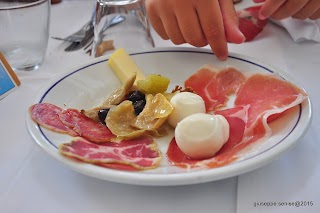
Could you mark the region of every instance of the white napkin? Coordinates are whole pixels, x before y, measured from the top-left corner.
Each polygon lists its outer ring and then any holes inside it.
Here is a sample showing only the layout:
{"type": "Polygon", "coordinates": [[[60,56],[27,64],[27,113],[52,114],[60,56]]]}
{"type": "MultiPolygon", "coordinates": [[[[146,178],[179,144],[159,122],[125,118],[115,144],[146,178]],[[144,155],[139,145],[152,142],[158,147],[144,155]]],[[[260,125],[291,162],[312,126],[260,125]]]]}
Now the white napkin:
{"type": "Polygon", "coordinates": [[[308,20],[310,19],[305,20],[301,20],[290,18],[278,21],[276,20],[270,20],[273,22],[286,29],[291,36],[295,42],[299,42],[308,40],[311,41],[320,42],[320,19],[316,20],[308,20]]]}

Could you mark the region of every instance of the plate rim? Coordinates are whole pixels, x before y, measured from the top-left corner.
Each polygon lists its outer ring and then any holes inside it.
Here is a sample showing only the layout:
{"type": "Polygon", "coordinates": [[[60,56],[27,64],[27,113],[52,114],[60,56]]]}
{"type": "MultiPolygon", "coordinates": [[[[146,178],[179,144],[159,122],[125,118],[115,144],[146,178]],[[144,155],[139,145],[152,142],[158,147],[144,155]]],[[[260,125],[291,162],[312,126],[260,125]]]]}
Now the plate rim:
{"type": "MultiPolygon", "coordinates": [[[[240,175],[264,166],[268,164],[272,161],[281,156],[282,153],[295,146],[305,134],[311,123],[312,115],[312,106],[310,96],[300,105],[300,113],[307,113],[307,117],[303,117],[306,120],[299,132],[298,137],[289,141],[290,137],[293,137],[291,133],[282,141],[258,154],[244,160],[218,168],[182,173],[157,174],[149,173],[121,171],[73,161],[63,156],[56,150],[46,142],[41,142],[39,138],[42,140],[48,141],[44,136],[40,134],[42,131],[38,124],[37,126],[30,117],[28,109],[26,115],[26,124],[29,132],[36,143],[47,153],[60,162],[73,170],[85,175],[109,181],[128,184],[151,186],[165,186],[188,185],[220,180],[240,175]],[[271,150],[272,152],[267,152],[271,150]]],[[[110,55],[100,57],[92,59],[86,62],[72,68],[56,76],[49,82],[45,84],[37,94],[34,103],[40,103],[48,90],[63,79],[74,73],[93,65],[107,61],[110,55]]],[[[259,66],[288,80],[296,85],[305,91],[304,87],[289,73],[253,57],[231,52],[228,57],[241,60],[259,66]]],[[[209,49],[186,47],[161,47],[159,48],[154,48],[141,51],[128,51],[129,55],[133,55],[146,54],[160,52],[183,52],[202,53],[214,55],[209,49]]],[[[295,128],[300,127],[297,123],[295,128]]]]}

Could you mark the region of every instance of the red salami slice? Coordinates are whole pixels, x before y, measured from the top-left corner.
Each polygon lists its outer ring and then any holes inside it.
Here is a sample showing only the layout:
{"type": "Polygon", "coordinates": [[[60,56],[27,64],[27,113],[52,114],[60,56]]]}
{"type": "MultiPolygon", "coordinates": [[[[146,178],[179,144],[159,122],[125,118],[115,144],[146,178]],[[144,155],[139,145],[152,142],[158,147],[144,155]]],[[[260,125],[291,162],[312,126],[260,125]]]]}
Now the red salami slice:
{"type": "Polygon", "coordinates": [[[220,108],[226,105],[227,101],[230,100],[228,96],[238,91],[241,85],[245,82],[245,78],[243,74],[237,70],[231,67],[225,69],[217,73],[215,72],[216,68],[209,66],[204,66],[191,76],[185,81],[185,87],[190,87],[199,95],[204,99],[207,111],[212,111],[220,108]]]}
{"type": "Polygon", "coordinates": [[[65,133],[69,134],[73,136],[77,136],[78,134],[68,127],[64,125],[61,121],[59,117],[59,114],[62,110],[63,109],[55,105],[47,103],[38,103],[40,104],[31,105],[33,106],[29,107],[29,112],[33,120],[40,125],[46,128],[56,132],[65,133]]]}
{"type": "Polygon", "coordinates": [[[90,141],[98,143],[103,142],[108,142],[113,138],[115,137],[111,132],[106,126],[87,117],[76,109],[66,109],[61,112],[59,116],[62,123],[74,130],[74,131],[78,133],[78,135],[87,139],[90,141]]]}
{"type": "MultiPolygon", "coordinates": [[[[167,152],[168,159],[172,164],[184,167],[216,167],[225,165],[237,159],[239,153],[250,145],[260,140],[264,140],[271,135],[271,130],[268,124],[269,117],[275,115],[279,116],[285,111],[301,103],[306,99],[307,95],[304,91],[287,81],[279,79],[274,76],[270,75],[255,74],[247,79],[238,90],[233,108],[220,111],[215,111],[215,114],[220,114],[225,116],[230,126],[230,133],[229,140],[215,156],[211,158],[203,160],[195,160],[191,159],[181,152],[173,139],[167,152]]],[[[203,77],[206,78],[207,74],[203,77]]],[[[199,78],[202,76],[196,76],[199,78]]]]}
{"type": "Polygon", "coordinates": [[[239,28],[246,38],[246,42],[253,40],[259,33],[261,33],[268,21],[259,19],[259,11],[261,7],[262,6],[256,6],[254,7],[250,7],[243,10],[237,11],[237,14],[239,18],[239,28]]]}
{"type": "Polygon", "coordinates": [[[128,170],[141,170],[154,168],[158,166],[161,160],[161,155],[158,149],[156,144],[151,137],[148,137],[130,140],[126,140],[119,143],[107,143],[95,144],[81,137],[78,137],[69,143],[62,144],[59,146],[59,150],[62,154],[70,157],[75,158],[84,162],[95,164],[97,165],[115,169],[128,170]]]}

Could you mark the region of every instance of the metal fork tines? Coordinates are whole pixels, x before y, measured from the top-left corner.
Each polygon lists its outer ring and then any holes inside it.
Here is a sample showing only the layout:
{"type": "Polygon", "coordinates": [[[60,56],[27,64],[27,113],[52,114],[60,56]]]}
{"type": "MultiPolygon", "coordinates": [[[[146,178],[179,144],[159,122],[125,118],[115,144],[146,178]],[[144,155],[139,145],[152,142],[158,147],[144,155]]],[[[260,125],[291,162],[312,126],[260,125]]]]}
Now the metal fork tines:
{"type": "MultiPolygon", "coordinates": [[[[85,49],[92,44],[93,39],[94,35],[94,29],[93,22],[89,23],[89,24],[86,31],[84,36],[80,39],[76,41],[72,41],[72,43],[64,50],[68,52],[78,50],[84,47],[86,47],[85,49]]],[[[121,15],[115,15],[111,20],[106,22],[102,30],[102,33],[107,29],[112,26],[122,22],[125,20],[125,17],[121,15]]]]}
{"type": "Polygon", "coordinates": [[[93,25],[95,17],[95,7],[92,13],[90,20],[82,26],[79,30],[68,36],[64,38],[59,37],[55,36],[52,36],[53,39],[62,40],[62,41],[75,42],[79,42],[85,37],[88,30],[90,30],[92,25],[93,25]]]}
{"type": "Polygon", "coordinates": [[[94,34],[93,30],[93,26],[92,24],[88,27],[91,27],[87,30],[86,34],[83,39],[78,42],[73,42],[66,48],[65,49],[66,52],[78,50],[80,49],[89,43],[93,38],[93,34],[94,34]]]}
{"type": "Polygon", "coordinates": [[[91,24],[92,26],[92,22],[91,20],[84,25],[76,32],[72,34],[65,38],[58,37],[52,36],[53,39],[61,40],[71,42],[80,42],[84,37],[90,26],[91,24]]]}
{"type": "Polygon", "coordinates": [[[65,47],[65,51],[68,52],[77,50],[81,49],[81,47],[80,42],[72,42],[66,49],[65,47]]]}
{"type": "Polygon", "coordinates": [[[70,42],[80,42],[84,35],[82,36],[77,37],[79,38],[73,37],[68,37],[64,38],[52,36],[51,38],[58,40],[70,42]]]}

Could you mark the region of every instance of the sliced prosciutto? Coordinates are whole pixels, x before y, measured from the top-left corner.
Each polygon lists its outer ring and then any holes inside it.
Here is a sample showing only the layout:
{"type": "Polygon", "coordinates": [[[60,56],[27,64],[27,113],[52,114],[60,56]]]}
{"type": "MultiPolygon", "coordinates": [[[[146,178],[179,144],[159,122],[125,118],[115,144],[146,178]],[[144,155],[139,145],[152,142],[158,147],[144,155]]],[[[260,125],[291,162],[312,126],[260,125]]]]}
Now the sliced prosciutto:
{"type": "Polygon", "coordinates": [[[108,142],[115,137],[109,129],[104,125],[99,122],[93,120],[89,118],[83,114],[78,110],[74,109],[67,109],[62,111],[59,115],[59,117],[62,123],[77,132],[79,136],[83,137],[87,139],[92,142],[100,143],[103,142],[108,142]]]}
{"type": "MultiPolygon", "coordinates": [[[[230,135],[228,141],[214,157],[202,160],[195,160],[191,159],[182,152],[176,144],[174,138],[170,144],[167,152],[167,156],[170,162],[174,165],[185,167],[217,167],[225,165],[236,160],[244,149],[257,142],[264,140],[270,136],[272,132],[268,124],[269,118],[273,116],[278,115],[291,108],[300,104],[307,98],[307,94],[302,90],[291,83],[287,81],[280,79],[273,75],[254,74],[246,79],[235,93],[236,97],[234,107],[222,110],[218,108],[214,109],[211,113],[220,114],[226,118],[230,126],[230,135]]],[[[211,89],[206,89],[207,93],[201,93],[200,96],[205,95],[204,100],[208,100],[207,95],[212,98],[217,92],[211,89]]],[[[197,85],[197,90],[202,91],[208,86],[204,84],[202,85],[197,85]]],[[[197,72],[196,75],[199,80],[202,76],[197,72]]],[[[216,84],[213,88],[220,88],[216,84]]],[[[202,77],[207,78],[207,74],[202,77]]],[[[189,77],[194,79],[194,76],[189,77]]]]}
{"type": "Polygon", "coordinates": [[[142,170],[154,168],[158,166],[161,160],[161,154],[157,147],[157,145],[150,136],[148,137],[122,141],[119,143],[106,143],[96,144],[89,141],[81,137],[77,137],[69,143],[62,144],[59,146],[59,150],[63,155],[71,157],[79,160],[85,162],[97,165],[115,169],[128,170],[142,170]]]}
{"type": "Polygon", "coordinates": [[[210,65],[206,65],[201,68],[194,74],[188,78],[185,82],[185,87],[191,87],[195,93],[201,96],[205,102],[206,110],[209,111],[213,111],[226,105],[230,95],[238,91],[240,87],[245,81],[246,78],[243,74],[232,67],[227,68],[220,71],[216,68],[210,65]]]}
{"type": "Polygon", "coordinates": [[[268,21],[259,19],[259,13],[261,6],[253,6],[255,7],[250,7],[236,12],[238,16],[239,20],[239,28],[240,30],[244,35],[246,39],[245,42],[251,41],[259,34],[261,33],[268,21]]]}
{"type": "Polygon", "coordinates": [[[197,167],[219,167],[230,163],[236,159],[235,154],[241,149],[236,147],[242,140],[244,135],[245,123],[242,116],[239,116],[243,113],[242,111],[242,107],[237,108],[233,108],[219,112],[216,112],[216,114],[220,114],[224,116],[228,122],[230,127],[230,134],[228,141],[224,145],[213,158],[196,160],[189,157],[182,152],[177,145],[174,137],[168,146],[167,156],[172,165],[188,168],[197,167]],[[234,117],[233,115],[239,115],[234,117]]]}
{"type": "Polygon", "coordinates": [[[79,135],[60,121],[59,115],[62,110],[63,109],[55,105],[48,103],[38,103],[40,104],[36,104],[29,107],[29,112],[33,120],[40,125],[46,128],[56,132],[64,133],[68,134],[72,136],[76,136],[79,135]]]}
{"type": "Polygon", "coordinates": [[[286,110],[303,102],[307,95],[305,92],[291,83],[274,77],[275,76],[269,75],[256,74],[251,76],[242,87],[237,94],[237,97],[235,101],[235,106],[248,106],[247,117],[247,126],[249,127],[257,122],[266,121],[266,117],[268,117],[271,115],[280,113],[286,110]],[[265,118],[261,120],[261,116],[265,116],[265,118]]]}

